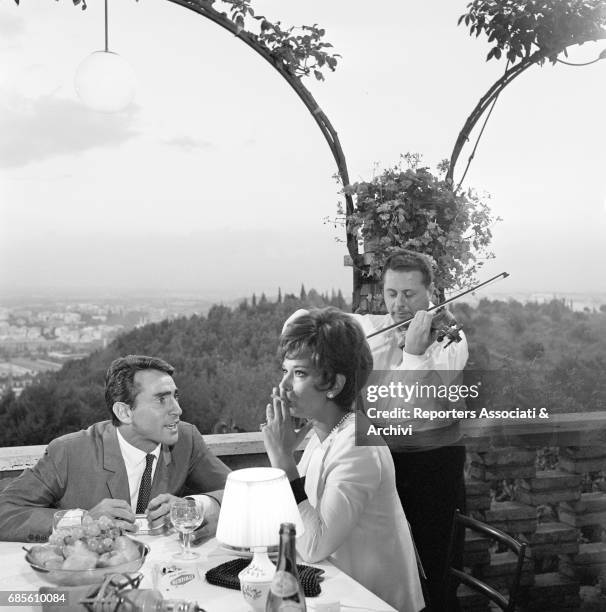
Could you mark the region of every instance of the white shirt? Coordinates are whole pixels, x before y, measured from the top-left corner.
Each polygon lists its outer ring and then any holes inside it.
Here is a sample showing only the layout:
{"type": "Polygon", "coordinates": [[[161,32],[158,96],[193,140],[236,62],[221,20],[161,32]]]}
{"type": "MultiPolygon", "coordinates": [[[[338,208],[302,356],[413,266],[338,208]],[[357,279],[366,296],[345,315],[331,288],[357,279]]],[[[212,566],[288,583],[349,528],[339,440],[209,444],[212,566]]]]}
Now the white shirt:
{"type": "MultiPolygon", "coordinates": [[[[422,384],[441,384],[447,386],[456,383],[465,367],[468,357],[468,346],[464,333],[460,331],[461,341],[450,343],[446,348],[447,340],[432,342],[422,355],[408,354],[398,343],[398,338],[394,330],[373,337],[368,340],[374,362],[372,384],[387,384],[391,381],[413,384],[418,380],[422,384]]],[[[461,439],[457,419],[448,418],[420,419],[389,419],[389,423],[376,423],[380,425],[389,424],[406,426],[411,425],[415,435],[409,436],[396,436],[386,439],[392,451],[407,451],[426,450],[455,444],[461,439]]],[[[380,315],[364,315],[352,314],[367,335],[392,325],[394,321],[390,314],[380,315]]],[[[407,407],[400,398],[388,398],[381,401],[381,410],[388,410],[399,407],[407,407]]],[[[428,402],[419,406],[426,409],[443,409],[456,406],[434,405],[428,402]]],[[[464,405],[456,405],[457,408],[464,409],[464,405]]]]}
{"type": "MultiPolygon", "coordinates": [[[[143,474],[145,470],[147,453],[137,448],[126,441],[120,433],[119,428],[116,428],[117,436],[120,448],[121,454],[125,464],[128,481],[131,507],[133,512],[136,513],[137,502],[139,490],[143,474]]],[[[204,515],[207,519],[213,516],[218,516],[220,508],[219,503],[214,498],[200,494],[200,495],[190,495],[202,508],[204,515]]],[[[156,448],[151,452],[156,458],[152,465],[151,482],[153,482],[156,468],[160,456],[161,446],[159,443],[156,448]]]]}
{"type": "MultiPolygon", "coordinates": [[[[372,352],[375,370],[432,370],[457,372],[463,370],[468,358],[468,350],[467,343],[464,333],[460,332],[462,338],[461,342],[452,342],[446,349],[447,340],[440,343],[436,341],[430,344],[423,355],[416,355],[407,353],[398,344],[398,340],[395,330],[374,336],[368,341],[372,352]]],[[[380,315],[364,315],[353,314],[354,319],[362,326],[366,336],[395,323],[390,314],[380,315]]]]}
{"type": "MultiPolygon", "coordinates": [[[[137,448],[125,440],[120,433],[119,428],[116,428],[117,435],[121,453],[125,464],[128,481],[131,507],[133,512],[136,512],[137,503],[140,485],[146,465],[146,459],[147,453],[137,448]]],[[[152,466],[151,481],[152,483],[160,454],[161,446],[159,443],[154,450],[149,453],[155,456],[152,466]]]]}

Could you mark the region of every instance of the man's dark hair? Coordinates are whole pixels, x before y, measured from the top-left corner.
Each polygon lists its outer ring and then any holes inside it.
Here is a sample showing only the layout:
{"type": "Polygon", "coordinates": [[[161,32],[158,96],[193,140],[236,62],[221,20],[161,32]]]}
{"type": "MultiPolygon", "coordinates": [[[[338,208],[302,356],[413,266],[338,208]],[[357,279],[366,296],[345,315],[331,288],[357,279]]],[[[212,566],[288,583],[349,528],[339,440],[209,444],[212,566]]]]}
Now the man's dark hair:
{"type": "Polygon", "coordinates": [[[382,271],[382,279],[383,281],[387,270],[398,271],[412,271],[416,270],[422,273],[423,279],[423,283],[426,288],[430,286],[434,279],[433,269],[430,261],[425,255],[407,250],[403,249],[394,252],[386,259],[382,271]]]}
{"type": "Polygon", "coordinates": [[[140,390],[134,381],[135,374],[139,371],[148,370],[157,370],[170,375],[174,374],[174,367],[162,359],[158,358],[140,355],[129,355],[113,360],[107,371],[105,379],[105,402],[112,416],[112,421],[116,426],[120,423],[113,411],[114,402],[122,402],[132,407],[140,390]]]}
{"type": "Polygon", "coordinates": [[[337,374],[342,374],[346,379],[343,388],[333,400],[338,406],[349,411],[355,399],[366,382],[373,367],[373,358],[362,328],[352,317],[333,307],[321,309],[311,309],[288,324],[282,333],[278,349],[278,355],[281,360],[305,356],[309,356],[315,368],[322,374],[323,388],[330,388],[334,384],[337,374]]]}

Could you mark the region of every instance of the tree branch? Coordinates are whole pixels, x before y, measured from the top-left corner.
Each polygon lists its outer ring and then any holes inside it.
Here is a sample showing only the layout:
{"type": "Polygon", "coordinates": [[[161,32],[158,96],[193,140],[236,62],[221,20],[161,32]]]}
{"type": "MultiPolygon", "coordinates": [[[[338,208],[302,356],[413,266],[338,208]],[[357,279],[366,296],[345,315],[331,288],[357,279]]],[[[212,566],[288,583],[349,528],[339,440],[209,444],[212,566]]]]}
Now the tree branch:
{"type": "MultiPolygon", "coordinates": [[[[454,173],[457,162],[461,152],[469,138],[471,132],[481,117],[491,104],[500,94],[505,87],[526,70],[530,67],[546,60],[556,52],[552,49],[548,50],[542,49],[536,51],[531,55],[523,59],[508,70],[498,79],[482,97],[467,119],[457,138],[455,145],[451,154],[449,166],[446,177],[454,186],[454,173]]],[[[588,41],[576,41],[573,43],[565,46],[557,50],[557,54],[561,53],[571,46],[577,45],[588,41]]],[[[596,39],[597,40],[606,38],[606,34],[596,39]]]]}
{"type": "Polygon", "coordinates": [[[502,75],[480,99],[477,105],[467,119],[457,138],[455,145],[451,154],[449,166],[446,176],[446,180],[453,182],[454,172],[456,164],[462,150],[469,138],[471,132],[483,114],[493,101],[510,82],[532,65],[540,61],[544,56],[543,52],[537,51],[532,55],[513,66],[502,75]]]}

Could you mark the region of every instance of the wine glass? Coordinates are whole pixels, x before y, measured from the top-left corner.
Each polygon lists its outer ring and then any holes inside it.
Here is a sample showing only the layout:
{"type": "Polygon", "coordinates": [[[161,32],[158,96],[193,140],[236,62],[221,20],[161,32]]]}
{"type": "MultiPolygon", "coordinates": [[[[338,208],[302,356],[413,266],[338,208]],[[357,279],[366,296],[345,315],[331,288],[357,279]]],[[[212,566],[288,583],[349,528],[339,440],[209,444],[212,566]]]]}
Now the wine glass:
{"type": "Polygon", "coordinates": [[[196,504],[194,500],[183,500],[174,501],[171,505],[170,514],[171,521],[176,530],[183,534],[182,541],[182,551],[177,553],[173,554],[173,558],[185,560],[194,559],[199,557],[198,553],[191,551],[191,534],[203,522],[203,513],[201,508],[196,504]]]}

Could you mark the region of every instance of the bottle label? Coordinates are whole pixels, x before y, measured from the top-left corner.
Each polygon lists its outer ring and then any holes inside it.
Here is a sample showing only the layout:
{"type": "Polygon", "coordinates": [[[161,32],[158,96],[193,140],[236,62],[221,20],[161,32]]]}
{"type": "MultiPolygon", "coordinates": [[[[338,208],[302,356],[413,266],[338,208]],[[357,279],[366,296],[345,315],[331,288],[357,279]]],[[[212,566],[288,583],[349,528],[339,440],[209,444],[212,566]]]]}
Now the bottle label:
{"type": "MultiPolygon", "coordinates": [[[[270,587],[271,592],[278,597],[289,597],[295,595],[298,591],[298,583],[295,577],[287,571],[276,571],[270,587]]],[[[301,608],[297,607],[294,609],[298,610],[301,608]]]]}
{"type": "Polygon", "coordinates": [[[289,601],[281,603],[278,609],[278,612],[303,612],[305,609],[302,604],[294,602],[289,601]]]}

